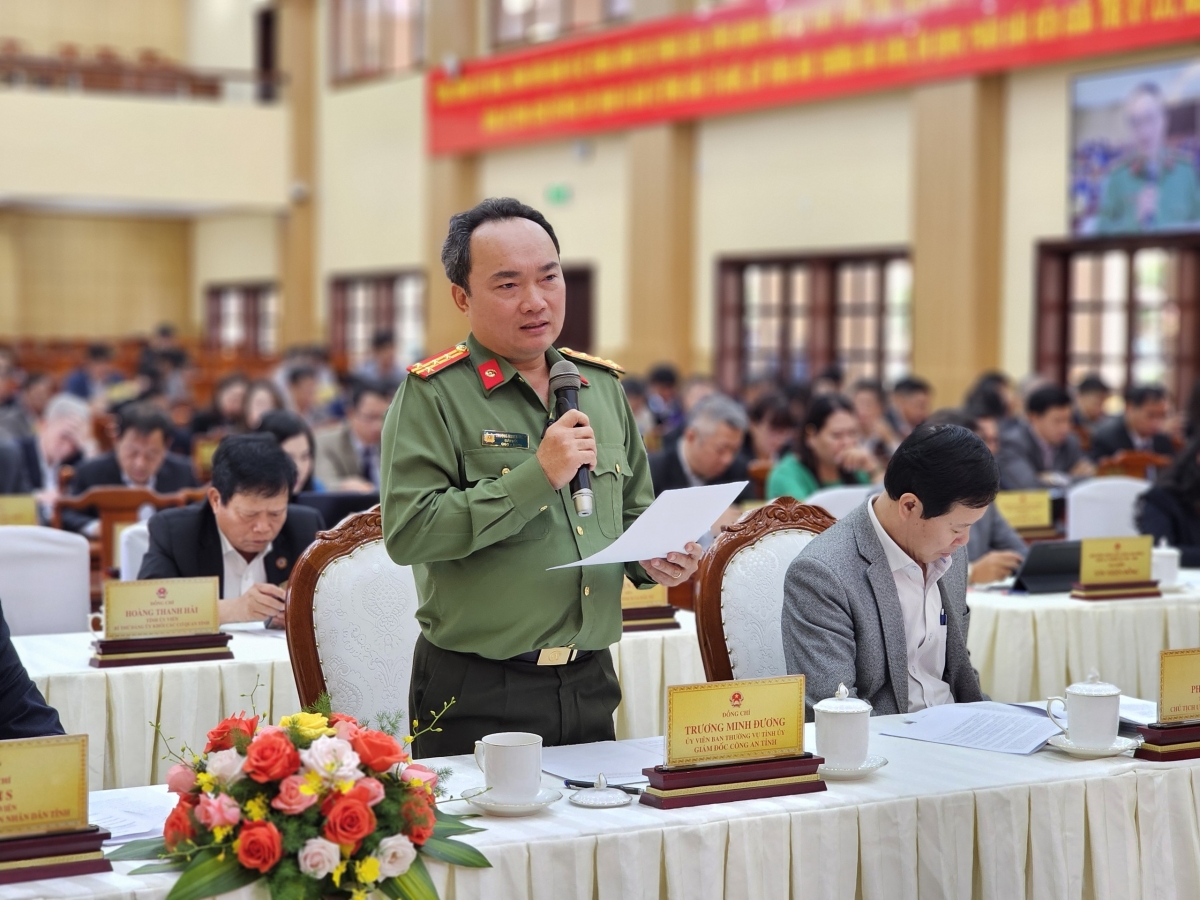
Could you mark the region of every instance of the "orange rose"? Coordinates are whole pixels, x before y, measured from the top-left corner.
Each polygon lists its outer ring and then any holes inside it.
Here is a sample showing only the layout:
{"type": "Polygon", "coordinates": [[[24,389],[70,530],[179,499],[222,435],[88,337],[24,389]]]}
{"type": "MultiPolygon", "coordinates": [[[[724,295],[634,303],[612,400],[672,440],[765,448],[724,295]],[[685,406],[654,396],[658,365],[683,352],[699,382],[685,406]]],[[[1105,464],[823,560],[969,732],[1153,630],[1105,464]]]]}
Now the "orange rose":
{"type": "Polygon", "coordinates": [[[395,739],[381,731],[363,730],[353,737],[351,744],[363,765],[377,772],[385,772],[393,766],[408,759],[408,755],[395,739]]]}
{"type": "Polygon", "coordinates": [[[207,734],[208,741],[205,748],[205,753],[233,748],[235,746],[234,735],[238,732],[242,733],[248,738],[253,738],[258,722],[258,716],[248,719],[244,718],[244,713],[237,716],[231,716],[225,719],[207,734]]]}
{"type": "Polygon", "coordinates": [[[281,835],[273,823],[265,821],[248,822],[243,825],[236,844],[237,856],[239,862],[243,867],[256,870],[264,874],[271,870],[282,857],[281,835]]]}
{"type": "Polygon", "coordinates": [[[423,788],[417,789],[410,789],[404,797],[399,814],[404,824],[402,831],[417,846],[423,845],[432,834],[436,823],[436,817],[430,796],[423,788]]]}
{"type": "Polygon", "coordinates": [[[300,757],[287,732],[281,731],[274,731],[260,735],[254,739],[247,749],[243,771],[251,778],[261,783],[279,781],[295,773],[300,767],[300,757]]]}
{"type": "Polygon", "coordinates": [[[179,801],[166,820],[164,827],[164,842],[168,851],[174,852],[179,844],[194,839],[195,831],[190,812],[194,805],[182,796],[179,801]]]}
{"type": "Polygon", "coordinates": [[[323,830],[323,837],[337,845],[353,847],[352,853],[357,851],[361,841],[376,830],[376,819],[374,813],[367,804],[357,799],[344,797],[329,810],[323,830]]]}

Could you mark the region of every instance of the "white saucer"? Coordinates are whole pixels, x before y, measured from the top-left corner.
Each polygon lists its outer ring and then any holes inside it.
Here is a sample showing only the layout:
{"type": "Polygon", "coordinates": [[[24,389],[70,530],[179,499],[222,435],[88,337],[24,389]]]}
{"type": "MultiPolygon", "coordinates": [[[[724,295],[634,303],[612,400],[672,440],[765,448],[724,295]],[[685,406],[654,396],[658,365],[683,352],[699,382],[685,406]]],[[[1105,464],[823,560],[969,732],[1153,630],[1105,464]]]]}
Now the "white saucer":
{"type": "Polygon", "coordinates": [[[1049,738],[1048,743],[1055,748],[1064,752],[1073,757],[1084,759],[1096,759],[1116,756],[1137,748],[1141,744],[1140,740],[1118,736],[1112,746],[1103,749],[1081,748],[1072,743],[1066,735],[1060,734],[1049,738]]]}
{"type": "Polygon", "coordinates": [[[556,790],[545,788],[541,789],[533,802],[522,804],[510,804],[498,803],[488,798],[485,786],[464,790],[461,798],[486,814],[505,817],[517,817],[533,815],[562,798],[562,793],[556,790]]]}
{"type": "Polygon", "coordinates": [[[848,781],[861,779],[888,764],[888,760],[880,756],[869,756],[861,767],[853,768],[834,768],[824,764],[818,767],[818,773],[825,781],[848,781]]]}
{"type": "Polygon", "coordinates": [[[615,788],[586,788],[574,792],[568,798],[571,803],[581,807],[594,809],[615,808],[626,806],[633,801],[634,796],[615,788]]]}

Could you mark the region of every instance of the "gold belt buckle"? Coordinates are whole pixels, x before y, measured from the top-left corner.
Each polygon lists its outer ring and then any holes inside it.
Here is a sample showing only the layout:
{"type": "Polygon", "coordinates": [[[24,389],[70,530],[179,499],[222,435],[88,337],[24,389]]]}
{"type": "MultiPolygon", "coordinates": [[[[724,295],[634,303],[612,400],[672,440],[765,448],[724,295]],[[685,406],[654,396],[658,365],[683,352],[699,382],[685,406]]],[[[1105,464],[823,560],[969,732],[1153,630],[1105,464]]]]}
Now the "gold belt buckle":
{"type": "Polygon", "coordinates": [[[565,647],[544,648],[540,651],[536,664],[539,666],[559,666],[568,664],[574,660],[578,651],[573,648],[573,644],[565,647]]]}

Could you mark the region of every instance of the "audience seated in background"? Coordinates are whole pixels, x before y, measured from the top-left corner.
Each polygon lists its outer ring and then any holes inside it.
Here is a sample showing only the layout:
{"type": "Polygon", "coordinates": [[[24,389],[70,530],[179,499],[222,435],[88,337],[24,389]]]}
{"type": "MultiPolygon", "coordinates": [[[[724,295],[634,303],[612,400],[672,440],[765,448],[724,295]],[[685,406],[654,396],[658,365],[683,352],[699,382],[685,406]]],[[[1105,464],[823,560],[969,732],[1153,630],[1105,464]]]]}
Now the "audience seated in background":
{"type": "Polygon", "coordinates": [[[10,630],[0,608],[0,740],[7,740],[65,734],[57,711],[48,705],[34,683],[29,677],[12,642],[10,630]]]}
{"type": "Polygon", "coordinates": [[[140,579],[218,576],[220,580],[220,622],[255,621],[279,616],[284,610],[285,588],[294,564],[324,526],[317,511],[288,503],[297,472],[292,460],[269,435],[234,435],[223,440],[213,457],[212,483],[205,501],[186,507],[161,511],[148,520],[150,543],[139,572],[140,579]]]}
{"type": "Polygon", "coordinates": [[[380,382],[362,381],[354,386],[351,393],[351,405],[345,422],[336,428],[323,432],[317,437],[316,448],[315,476],[327,490],[365,492],[378,491],[380,480],[380,447],[383,424],[391,399],[392,392],[380,382]]]}
{"type": "Polygon", "coordinates": [[[1011,380],[1007,374],[996,371],[988,371],[978,377],[964,398],[963,411],[976,419],[985,418],[994,420],[1001,429],[1016,419],[1021,408],[1011,380]]]}
{"type": "Polygon", "coordinates": [[[314,477],[316,446],[312,430],[298,414],[288,410],[273,410],[264,414],[257,430],[273,436],[284,451],[292,460],[296,467],[297,475],[291,491],[292,497],[302,492],[320,491],[325,488],[314,477]]]}
{"type": "Polygon", "coordinates": [[[1085,455],[1075,435],[1071,431],[1072,425],[1071,398],[1064,389],[1055,385],[1043,385],[1030,393],[1026,401],[1026,420],[1011,423],[1001,432],[1001,451],[998,458],[1001,475],[1000,489],[1013,490],[1066,485],[1073,479],[1094,475],[1095,468],[1085,455]]]}
{"type": "Polygon", "coordinates": [[[1181,566],[1189,568],[1200,567],[1200,435],[1192,439],[1167,470],[1161,476],[1159,482],[1139,498],[1135,518],[1140,533],[1153,536],[1156,545],[1163,541],[1181,551],[1181,566]]]}
{"type": "Polygon", "coordinates": [[[7,440],[0,440],[0,495],[17,495],[30,494],[32,489],[27,476],[20,450],[15,442],[7,440]]]}
{"type": "Polygon", "coordinates": [[[37,435],[23,438],[18,441],[26,474],[30,487],[38,496],[43,525],[50,522],[54,502],[58,495],[59,471],[65,465],[76,467],[94,450],[94,439],[91,432],[91,411],[88,403],[72,394],[63,393],[56,396],[47,404],[37,435]]]}
{"type": "Polygon", "coordinates": [[[999,475],[995,459],[981,440],[963,427],[922,425],[903,441],[887,466],[884,493],[870,499],[815,538],[792,561],[785,580],[781,625],[787,672],[806,675],[806,719],[812,720],[814,704],[835,694],[840,683],[871,705],[873,716],[913,712],[938,704],[985,700],[967,650],[967,544],[972,526],[983,516],[996,495],[999,475]]]}
{"type": "MultiPolygon", "coordinates": [[[[167,449],[174,426],[169,416],[157,407],[145,404],[133,404],[123,408],[117,419],[118,435],[113,450],[88,461],[78,467],[68,489],[70,495],[79,495],[94,487],[107,485],[140,488],[166,494],[197,486],[191,460],[169,453],[167,449]]],[[[98,512],[93,511],[62,510],[63,528],[93,537],[99,534],[98,512]]]]}
{"type": "Polygon", "coordinates": [[[860,379],[851,386],[849,397],[859,425],[859,430],[864,447],[884,466],[899,443],[899,439],[887,417],[887,402],[886,393],[881,382],[871,379],[860,379]]]}
{"type": "Polygon", "coordinates": [[[353,373],[358,378],[380,382],[393,387],[402,381],[406,373],[397,360],[397,350],[394,332],[390,330],[380,330],[373,335],[370,355],[360,363],[353,373]]]}
{"type": "Polygon", "coordinates": [[[1099,375],[1091,374],[1084,377],[1075,388],[1075,402],[1073,414],[1073,425],[1092,431],[1108,418],[1105,407],[1112,391],[1099,375]]]}
{"type": "Polygon", "coordinates": [[[214,388],[212,405],[210,409],[196,413],[192,420],[191,431],[195,436],[217,431],[235,432],[242,429],[244,408],[249,382],[245,375],[238,373],[233,373],[221,379],[214,388]]]}
{"type": "Polygon", "coordinates": [[[113,364],[114,353],[111,347],[102,343],[95,343],[88,347],[84,365],[70,373],[63,385],[63,390],[88,401],[102,401],[110,387],[121,382],[122,377],[113,364]]]}
{"type": "Polygon", "coordinates": [[[640,434],[649,451],[658,450],[656,429],[657,423],[654,415],[649,406],[645,382],[635,377],[627,377],[622,379],[621,384],[632,412],[640,434]],[[650,445],[649,436],[654,434],[654,446],[650,445]]]}
{"type": "MultiPolygon", "coordinates": [[[[740,404],[725,395],[715,393],[700,400],[692,409],[681,437],[672,448],[665,447],[649,456],[649,465],[655,496],[667,490],[748,480],[747,460],[740,453],[748,426],[748,417],[740,404]]],[[[749,499],[752,489],[748,486],[739,499],[749,499]]]]}
{"type": "Polygon", "coordinates": [[[298,414],[311,426],[317,426],[328,419],[321,407],[318,398],[318,379],[316,370],[308,366],[299,366],[290,370],[287,376],[288,407],[298,414]]]}
{"type": "Polygon", "coordinates": [[[656,418],[660,433],[667,432],[683,424],[684,416],[679,399],[678,385],[679,379],[677,370],[670,364],[658,364],[651,369],[647,376],[647,398],[649,406],[656,418]]]}
{"type": "MultiPolygon", "coordinates": [[[[967,546],[968,584],[985,584],[999,581],[1012,575],[1020,566],[1028,552],[1026,543],[1000,512],[994,503],[989,505],[983,516],[972,526],[967,546]]],[[[975,418],[960,410],[947,408],[933,412],[926,422],[931,425],[955,425],[966,428],[978,436],[995,457],[1000,451],[999,427],[995,419],[987,418],[975,418]]]]}
{"type": "Polygon", "coordinates": [[[889,421],[896,434],[901,438],[905,437],[909,434],[927,418],[931,410],[932,388],[928,382],[919,377],[909,375],[897,381],[892,387],[892,404],[888,414],[889,421]]]}
{"type": "Polygon", "coordinates": [[[832,364],[821,370],[812,381],[811,390],[811,396],[815,397],[830,394],[841,394],[844,382],[844,373],[840,366],[832,364]]]}
{"type": "Polygon", "coordinates": [[[1164,433],[1169,411],[1166,389],[1159,385],[1134,385],[1125,392],[1125,409],[1123,415],[1113,417],[1095,427],[1092,432],[1091,457],[1097,461],[1110,457],[1123,450],[1145,451],[1167,456],[1174,455],[1174,447],[1170,438],[1164,433]]]}
{"type": "Polygon", "coordinates": [[[665,450],[675,447],[683,435],[687,420],[695,406],[706,398],[716,393],[716,387],[712,380],[705,376],[692,376],[687,381],[681,393],[681,406],[683,419],[676,427],[664,430],[662,434],[661,449],[665,450]]]}
{"type": "Polygon", "coordinates": [[[54,392],[53,380],[46,373],[30,373],[25,375],[14,402],[0,408],[0,439],[17,441],[34,436],[38,424],[54,392]]]}
{"type": "Polygon", "coordinates": [[[880,462],[859,443],[859,427],[851,403],[839,394],[823,394],[812,399],[807,416],[794,441],[794,450],[786,454],[771,471],[766,486],[768,500],[784,495],[804,500],[821,488],[840,485],[868,485],[882,474],[883,468],[880,462]]]}
{"type": "Polygon", "coordinates": [[[789,441],[794,436],[796,424],[792,418],[788,401],[780,392],[768,392],[760,395],[748,409],[748,429],[742,452],[745,458],[773,463],[777,462],[789,441]]]}
{"type": "Polygon", "coordinates": [[[272,381],[265,379],[258,379],[249,384],[245,393],[243,409],[241,420],[244,428],[250,431],[256,430],[263,416],[267,411],[287,408],[283,395],[272,381]]]}

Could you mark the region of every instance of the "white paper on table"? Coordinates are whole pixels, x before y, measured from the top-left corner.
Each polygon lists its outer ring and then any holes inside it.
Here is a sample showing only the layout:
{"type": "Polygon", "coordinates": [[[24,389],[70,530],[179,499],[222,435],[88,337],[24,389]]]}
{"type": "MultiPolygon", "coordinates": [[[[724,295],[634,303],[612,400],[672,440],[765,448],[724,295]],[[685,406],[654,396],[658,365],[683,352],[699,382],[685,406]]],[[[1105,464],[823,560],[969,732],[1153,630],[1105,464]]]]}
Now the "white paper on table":
{"type": "Polygon", "coordinates": [[[913,720],[885,728],[881,734],[968,748],[1027,755],[1041,748],[1050,737],[1060,733],[1061,729],[1049,718],[1012,711],[1007,712],[996,709],[994,704],[988,703],[983,709],[975,708],[984,704],[941,704],[925,710],[913,720]]]}
{"type": "Polygon", "coordinates": [[[105,844],[119,844],[142,838],[161,837],[166,819],[177,802],[176,796],[167,792],[165,785],[150,786],[89,793],[89,823],[108,830],[112,836],[105,844]]]}
{"type": "Polygon", "coordinates": [[[663,491],[616,541],[603,550],[585,559],[552,568],[557,569],[615,563],[624,563],[665,557],[669,552],[681,552],[686,544],[695,541],[709,529],[736,500],[748,483],[747,481],[663,491]]]}
{"type": "MultiPolygon", "coordinates": [[[[1157,721],[1157,703],[1153,701],[1120,695],[1120,720],[1121,724],[1132,726],[1147,725],[1157,721]]],[[[1043,700],[1010,704],[1013,708],[1034,711],[1042,713],[1046,713],[1047,701],[1043,700]]],[[[1055,715],[1063,722],[1068,722],[1067,711],[1060,706],[1055,709],[1055,715]]]]}
{"type": "Polygon", "coordinates": [[[641,770],[663,764],[663,737],[620,741],[609,741],[544,748],[542,752],[542,771],[555,777],[571,780],[595,782],[598,774],[603,773],[608,783],[625,785],[649,782],[641,770]]]}

